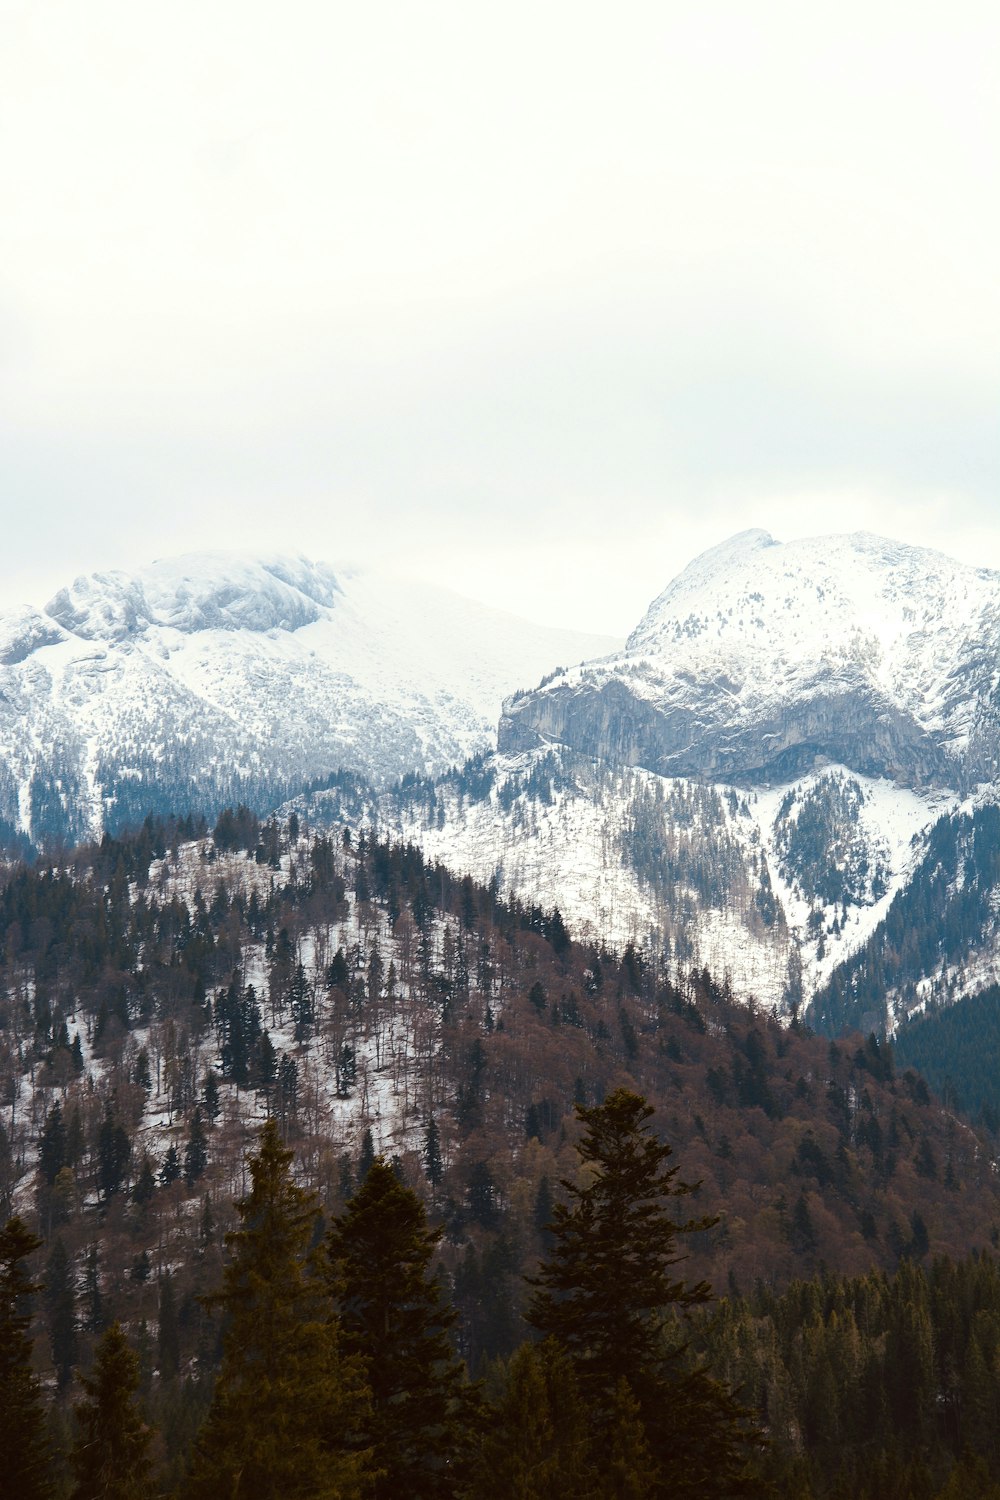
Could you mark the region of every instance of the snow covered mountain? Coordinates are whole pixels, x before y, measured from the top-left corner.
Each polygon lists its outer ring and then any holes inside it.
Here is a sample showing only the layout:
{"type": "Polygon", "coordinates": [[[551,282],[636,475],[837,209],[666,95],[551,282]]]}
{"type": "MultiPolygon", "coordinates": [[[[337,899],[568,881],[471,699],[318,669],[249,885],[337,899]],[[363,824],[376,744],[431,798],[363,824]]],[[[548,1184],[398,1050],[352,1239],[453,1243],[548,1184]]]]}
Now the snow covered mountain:
{"type": "Polygon", "coordinates": [[[696,559],[655,600],[620,654],[570,670],[506,705],[499,748],[516,751],[555,741],[612,762],[643,766],[660,774],[704,776],[747,784],[788,781],[826,760],[911,786],[970,787],[997,774],[1000,667],[1000,573],[965,566],[939,554],[862,533],[778,544],[763,530],[745,532],[696,559]]]}
{"type": "Polygon", "coordinates": [[[575,932],[668,949],[680,966],[703,963],[770,1007],[793,1009],[819,998],[815,1014],[834,1030],[846,1023],[894,1025],[913,1009],[1000,978],[1000,892],[987,861],[977,861],[977,901],[967,894],[945,962],[935,924],[948,892],[962,889],[985,810],[997,802],[1000,575],[865,533],[778,544],[764,531],[751,530],[699,557],[655,600],[621,652],[561,672],[505,703],[497,755],[435,785],[413,785],[372,804],[367,813],[446,863],[544,904],[557,904],[575,932]],[[906,944],[899,939],[900,903],[916,878],[937,893],[911,913],[906,944]]]}
{"type": "Polygon", "coordinates": [[[703,964],[773,1009],[809,1006],[824,1026],[888,1023],[1000,979],[1000,854],[993,860],[1000,725],[1000,575],[865,533],[778,544],[765,531],[746,532],[696,559],[658,596],[626,644],[535,627],[434,589],[288,558],[200,554],[157,563],[133,576],[116,573],[80,578],[43,608],[0,616],[0,835],[66,843],[156,811],[206,810],[246,800],[263,811],[291,797],[314,820],[374,823],[457,869],[562,912],[576,934],[665,950],[681,969],[703,964]],[[303,797],[302,789],[347,770],[356,778],[303,797]]]}
{"type": "Polygon", "coordinates": [[[347,768],[378,784],[411,771],[438,772],[493,743],[502,697],[559,665],[613,649],[618,641],[537,626],[431,587],[355,571],[339,573],[301,557],[262,558],[237,554],[191,554],[154,563],[135,575],[112,571],[79,578],[42,608],[0,614],[0,836],[25,835],[34,842],[75,841],[110,825],[137,822],[150,810],[214,809],[243,799],[264,810],[310,781],[347,768]]]}

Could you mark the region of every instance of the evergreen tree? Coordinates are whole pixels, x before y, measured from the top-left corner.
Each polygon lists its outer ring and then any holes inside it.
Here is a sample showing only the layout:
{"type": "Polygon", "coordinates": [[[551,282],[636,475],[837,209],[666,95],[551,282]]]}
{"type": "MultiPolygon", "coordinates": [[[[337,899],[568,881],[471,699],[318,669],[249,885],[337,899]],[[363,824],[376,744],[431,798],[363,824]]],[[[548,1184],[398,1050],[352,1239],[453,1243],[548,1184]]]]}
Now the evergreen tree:
{"type": "Polygon", "coordinates": [[[435,1194],[443,1178],[443,1161],[440,1143],[440,1133],[433,1113],[429,1119],[425,1134],[423,1157],[424,1167],[428,1180],[435,1194]]]}
{"type": "Polygon", "coordinates": [[[552,1339],[539,1345],[523,1344],[512,1357],[507,1370],[503,1392],[491,1416],[489,1428],[476,1459],[471,1490],[479,1500],[561,1500],[570,1495],[576,1500],[603,1500],[598,1476],[591,1459],[589,1422],[571,1363],[552,1339]]]}
{"type": "Polygon", "coordinates": [[[57,1099],[46,1118],[39,1144],[39,1170],[45,1182],[50,1185],[54,1183],[60,1169],[67,1163],[67,1136],[61,1106],[57,1099]]]}
{"type": "Polygon", "coordinates": [[[134,1201],[144,1208],[149,1204],[155,1195],[156,1185],[152,1164],[148,1154],[144,1153],[142,1167],[132,1193],[134,1201]]]}
{"type": "Polygon", "coordinates": [[[218,1078],[214,1070],[210,1068],[206,1074],[204,1086],[204,1098],[206,1111],[210,1120],[214,1122],[220,1113],[221,1107],[218,1078]]]}
{"type": "Polygon", "coordinates": [[[84,1315],[84,1325],[87,1331],[96,1333],[102,1329],[104,1321],[103,1298],[100,1283],[99,1247],[94,1243],[89,1248],[85,1257],[82,1296],[84,1315]]]}
{"type": "Polygon", "coordinates": [[[376,1156],[371,1129],[369,1125],[365,1129],[359,1154],[357,1177],[358,1183],[362,1184],[366,1179],[369,1171],[376,1160],[376,1156]]]}
{"type": "Polygon", "coordinates": [[[113,1322],[98,1343],[93,1374],[79,1377],[87,1396],[73,1408],[79,1431],[69,1459],[77,1482],[70,1500],[141,1500],[150,1494],[148,1450],[152,1434],[133,1402],[139,1383],[139,1358],[129,1347],[118,1321],[113,1322]]]}
{"type": "Polygon", "coordinates": [[[98,1136],[98,1150],[97,1182],[99,1191],[106,1199],[119,1190],[127,1169],[131,1153],[131,1144],[125,1128],[115,1122],[112,1105],[108,1102],[98,1136]]]}
{"type": "Polygon", "coordinates": [[[159,1283],[157,1361],[161,1381],[167,1381],[176,1376],[179,1368],[179,1335],[172,1279],[168,1273],[162,1277],[159,1283]]]}
{"type": "Polygon", "coordinates": [[[162,1185],[168,1187],[181,1176],[181,1167],[176,1145],[171,1143],[160,1171],[160,1180],[162,1185]]]}
{"type": "Polygon", "coordinates": [[[187,1494],[191,1500],[215,1500],[237,1494],[259,1500],[296,1500],[322,1496],[352,1500],[366,1493],[369,1455],[357,1438],[367,1422],[367,1400],[359,1361],[342,1353],[322,1281],[312,1273],[308,1251],[318,1215],[316,1197],[295,1185],[290,1172],[292,1153],[283,1147],[275,1121],[269,1120],[262,1131],[258,1153],[250,1158],[251,1192],[237,1205],[241,1226],[226,1237],[231,1253],[222,1291],[213,1299],[227,1314],[222,1363],[209,1414],[197,1443],[187,1494]]]}
{"type": "MultiPolygon", "coordinates": [[[[632,1453],[626,1464],[641,1476],[651,1459],[657,1478],[646,1494],[705,1497],[738,1493],[745,1484],[746,1439],[739,1409],[724,1390],[700,1371],[684,1371],[677,1315],[706,1302],[712,1293],[704,1281],[690,1285],[671,1274],[678,1261],[677,1238],[709,1227],[715,1221],[705,1218],[678,1223],[669,1215],[669,1200],[688,1196],[697,1186],[678,1181],[678,1168],[666,1166],[672,1149],[655,1138],[647,1124],[654,1110],[639,1095],[618,1088],[600,1106],[576,1108],[585,1130],[577,1149],[587,1171],[582,1186],[562,1181],[570,1203],[556,1205],[551,1228],[552,1246],[535,1279],[528,1319],[542,1334],[553,1337],[569,1355],[606,1464],[616,1453],[632,1453]],[[644,1442],[637,1444],[632,1433],[636,1412],[641,1416],[644,1442]]],[[[612,1487],[620,1484],[607,1469],[605,1482],[612,1487]]]]}
{"type": "Polygon", "coordinates": [[[59,1387],[69,1384],[77,1354],[77,1331],[75,1286],[72,1265],[61,1237],[57,1237],[47,1260],[45,1270],[45,1299],[52,1356],[59,1387]]]}
{"type": "Polygon", "coordinates": [[[465,1383],[462,1365],[455,1356],[447,1334],[457,1316],[443,1301],[429,1266],[442,1231],[429,1229],[422,1203],[382,1158],[376,1158],[356,1194],[331,1228],[328,1243],[332,1287],[340,1305],[345,1349],[362,1357],[372,1396],[372,1419],[364,1438],[372,1443],[377,1476],[374,1493],[381,1499],[443,1500],[458,1493],[479,1398],[465,1383]]]}
{"type": "Polygon", "coordinates": [[[186,1184],[190,1189],[205,1170],[208,1160],[207,1142],[200,1107],[196,1107],[191,1119],[188,1140],[185,1147],[184,1174],[186,1184]]]}
{"type": "Polygon", "coordinates": [[[49,1493],[48,1472],[49,1465],[45,1433],[45,1416],[39,1384],[31,1369],[32,1342],[28,1332],[30,1317],[27,1304],[32,1293],[39,1289],[29,1278],[24,1262],[42,1244],[18,1218],[12,1218],[0,1233],[0,1466],[0,1491],[21,1500],[41,1500],[49,1493]]]}

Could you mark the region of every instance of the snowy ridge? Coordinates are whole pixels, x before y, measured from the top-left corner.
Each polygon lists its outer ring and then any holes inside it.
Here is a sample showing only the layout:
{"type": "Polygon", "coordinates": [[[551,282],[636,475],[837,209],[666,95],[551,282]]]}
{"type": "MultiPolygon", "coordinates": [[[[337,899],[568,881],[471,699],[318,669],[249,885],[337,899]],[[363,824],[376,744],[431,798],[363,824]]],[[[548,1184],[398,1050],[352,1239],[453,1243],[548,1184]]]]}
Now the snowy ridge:
{"type": "Polygon", "coordinates": [[[917,784],[970,785],[998,773],[996,701],[1000,680],[1000,574],[963,565],[937,553],[862,533],[778,544],[764,531],[750,531],[700,556],[654,602],[618,656],[566,672],[544,687],[507,704],[500,748],[515,749],[553,740],[665,773],[711,775],[722,779],[787,780],[826,757],[864,773],[917,784]]]}
{"type": "Polygon", "coordinates": [[[99,833],[104,824],[140,821],[146,812],[193,808],[213,811],[235,800],[250,800],[263,810],[305,783],[346,768],[378,782],[412,771],[439,771],[492,744],[503,696],[559,665],[604,652],[617,642],[531,624],[432,587],[361,572],[338,573],[308,559],[203,553],[157,562],[137,574],[94,573],[59,591],[42,611],[27,609],[0,616],[0,832],[19,830],[36,842],[70,842],[99,833]]]}
{"type": "Polygon", "coordinates": [[[920,793],[832,765],[780,787],[753,789],[659,777],[640,768],[607,766],[555,747],[512,756],[495,755],[468,774],[445,778],[410,795],[388,792],[359,810],[334,789],[297,800],[296,810],[319,823],[370,822],[384,835],[420,845],[426,856],[485,883],[496,878],[501,892],[559,909],[575,938],[609,944],[621,952],[629,942],[667,957],[684,973],[693,966],[729,977],[736,992],[784,1014],[809,1001],[841,961],[868,941],[925,850],[928,831],[940,815],[955,810],[958,799],[946,793],[920,793]],[[836,884],[823,877],[831,861],[841,859],[836,884]]]}

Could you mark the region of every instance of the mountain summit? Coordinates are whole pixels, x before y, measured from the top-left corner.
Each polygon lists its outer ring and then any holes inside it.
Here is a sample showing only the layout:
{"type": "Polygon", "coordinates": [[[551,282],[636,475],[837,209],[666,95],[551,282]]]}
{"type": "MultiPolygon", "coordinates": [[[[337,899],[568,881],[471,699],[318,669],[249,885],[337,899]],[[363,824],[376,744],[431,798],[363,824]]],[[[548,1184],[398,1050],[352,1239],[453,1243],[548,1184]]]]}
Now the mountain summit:
{"type": "Polygon", "coordinates": [[[493,744],[503,697],[560,664],[593,656],[620,644],[610,639],[538,626],[430,586],[359,571],[337,571],[302,557],[259,557],[246,553],[194,553],[156,562],[133,574],[114,571],[87,575],[58,591],[45,607],[0,615],[0,833],[9,842],[20,833],[36,843],[70,842],[140,820],[150,811],[215,810],[244,799],[263,812],[307,783],[346,769],[379,784],[412,771],[436,773],[493,744]]]}
{"type": "Polygon", "coordinates": [[[555,741],[594,756],[658,772],[751,784],[786,780],[827,761],[902,784],[965,787],[995,777],[997,770],[997,709],[1000,678],[1000,573],[966,566],[937,553],[864,533],[779,543],[760,529],[739,534],[691,562],[650,606],[621,653],[567,672],[506,704],[500,732],[500,749],[520,750],[555,741]]]}

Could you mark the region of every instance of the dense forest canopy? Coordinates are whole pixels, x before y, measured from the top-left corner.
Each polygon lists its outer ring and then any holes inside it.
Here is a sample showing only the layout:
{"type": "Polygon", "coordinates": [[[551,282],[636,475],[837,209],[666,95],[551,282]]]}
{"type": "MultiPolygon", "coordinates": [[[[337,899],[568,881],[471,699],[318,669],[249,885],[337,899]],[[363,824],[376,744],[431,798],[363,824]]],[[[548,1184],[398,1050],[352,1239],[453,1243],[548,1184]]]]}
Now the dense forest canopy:
{"type": "MultiPolygon", "coordinates": [[[[784,1403],[781,1423],[732,1346],[718,1344],[724,1307],[737,1322],[744,1357],[793,1286],[831,1273],[888,1288],[934,1275],[943,1255],[965,1277],[971,1247],[986,1255],[1000,1241],[1000,1204],[991,1134],[977,1132],[872,1035],[831,1042],[757,1012],[706,971],[684,971],[675,956],[576,943],[559,913],[512,900],[363,829],[324,833],[230,808],[216,822],[148,819],[137,832],[10,872],[0,892],[0,1192],[4,1217],[20,1212],[38,1231],[35,1361],[50,1396],[56,1444],[70,1449],[74,1368],[89,1369],[116,1319],[137,1359],[136,1396],[155,1419],[154,1463],[162,1486],[180,1485],[224,1352],[218,1305],[208,1301],[231,1263],[260,1129],[269,1116],[294,1158],[294,1179],[326,1226],[348,1215],[381,1160],[428,1217],[434,1276],[454,1314],[448,1336],[469,1377],[485,1377],[495,1412],[516,1401],[516,1381],[557,1392],[570,1377],[558,1351],[535,1364],[521,1351],[530,1331],[529,1278],[551,1253],[561,1204],[578,1180],[582,1122],[620,1089],[650,1101],[656,1141],[670,1142],[687,1181],[700,1183],[686,1282],[708,1281],[727,1298],[718,1314],[697,1315],[691,1358],[700,1350],[765,1424],[778,1466],[797,1462],[820,1494],[809,1424],[800,1412],[812,1357],[788,1347],[771,1362],[784,1403]]],[[[928,1484],[941,1483],[964,1442],[934,1420],[919,1441],[928,1484]]],[[[888,1428],[854,1434],[849,1413],[837,1418],[845,1452],[888,1451],[888,1428]]],[[[617,1415],[643,1425],[644,1391],[632,1391],[617,1415]]],[[[893,1378],[886,1344],[872,1333],[878,1379],[893,1378]]],[[[659,1461],[646,1433],[624,1465],[659,1461]]],[[[990,1371],[998,1344],[980,1328],[980,1353],[990,1371]]]]}

